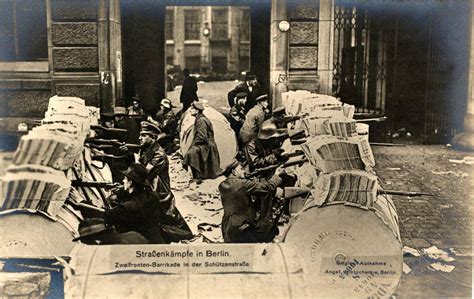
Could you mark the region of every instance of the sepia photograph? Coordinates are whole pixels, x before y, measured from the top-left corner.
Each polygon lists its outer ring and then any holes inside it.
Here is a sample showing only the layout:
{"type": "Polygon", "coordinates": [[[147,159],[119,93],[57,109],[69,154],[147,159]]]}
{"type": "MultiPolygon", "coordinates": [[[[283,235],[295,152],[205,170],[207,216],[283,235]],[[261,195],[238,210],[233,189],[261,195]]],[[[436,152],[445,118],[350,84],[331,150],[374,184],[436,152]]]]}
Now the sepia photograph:
{"type": "Polygon", "coordinates": [[[472,227],[474,171],[474,4],[473,0],[0,0],[0,296],[9,298],[472,298],[472,227]]]}

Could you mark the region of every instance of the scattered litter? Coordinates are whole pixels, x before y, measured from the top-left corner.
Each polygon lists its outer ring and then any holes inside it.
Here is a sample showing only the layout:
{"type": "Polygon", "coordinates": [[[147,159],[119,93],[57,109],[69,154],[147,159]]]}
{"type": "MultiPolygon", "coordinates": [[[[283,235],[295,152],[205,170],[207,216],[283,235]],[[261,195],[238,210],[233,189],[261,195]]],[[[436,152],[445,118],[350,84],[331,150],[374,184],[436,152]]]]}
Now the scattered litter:
{"type": "Polygon", "coordinates": [[[406,256],[412,256],[419,257],[420,255],[419,251],[410,247],[406,246],[404,246],[403,249],[403,255],[406,256]]]}
{"type": "Polygon", "coordinates": [[[399,167],[390,167],[386,169],[389,169],[387,170],[398,171],[402,169],[399,167]]]}
{"type": "Polygon", "coordinates": [[[465,164],[470,165],[474,164],[474,157],[465,157],[462,159],[449,159],[449,162],[459,164],[465,164]]]}
{"type": "Polygon", "coordinates": [[[452,256],[451,258],[448,253],[442,250],[437,248],[436,246],[433,246],[427,249],[423,249],[423,253],[427,255],[430,258],[436,260],[440,260],[446,262],[451,262],[455,260],[452,256]]]}
{"type": "Polygon", "coordinates": [[[439,263],[433,263],[428,266],[428,269],[435,271],[440,271],[449,273],[453,271],[455,267],[456,266],[450,265],[445,265],[438,262],[439,263]]]}
{"type": "Polygon", "coordinates": [[[432,171],[433,174],[440,175],[451,174],[457,177],[462,177],[462,178],[470,176],[468,174],[468,173],[460,171],[455,172],[453,171],[432,171]]]}
{"type": "Polygon", "coordinates": [[[406,263],[403,263],[403,271],[405,274],[409,274],[412,270],[406,263]]]}
{"type": "Polygon", "coordinates": [[[454,255],[462,257],[467,257],[472,256],[471,252],[460,249],[449,248],[449,252],[454,255]]]}
{"type": "Polygon", "coordinates": [[[448,147],[452,147],[452,145],[448,143],[448,144],[445,145],[448,147]]]}
{"type": "Polygon", "coordinates": [[[454,206],[451,204],[448,204],[444,205],[440,205],[439,207],[443,209],[453,208],[452,207],[454,206]]]}

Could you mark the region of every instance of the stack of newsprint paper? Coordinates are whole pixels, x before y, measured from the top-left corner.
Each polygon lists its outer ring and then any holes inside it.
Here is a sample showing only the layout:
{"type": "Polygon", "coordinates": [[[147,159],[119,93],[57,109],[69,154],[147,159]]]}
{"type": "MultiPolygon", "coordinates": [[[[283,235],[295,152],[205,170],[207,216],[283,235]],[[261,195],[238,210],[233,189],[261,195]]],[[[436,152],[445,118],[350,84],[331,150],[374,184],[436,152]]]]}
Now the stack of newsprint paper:
{"type": "Polygon", "coordinates": [[[19,208],[37,210],[45,212],[52,216],[56,216],[59,210],[66,199],[70,188],[70,182],[65,175],[64,171],[72,167],[83,151],[84,141],[90,130],[89,119],[89,111],[86,107],[83,99],[72,97],[61,97],[55,96],[50,99],[48,107],[40,126],[34,128],[26,135],[22,137],[14,156],[12,165],[6,170],[6,174],[2,179],[2,196],[0,200],[0,210],[6,210],[19,208]]]}
{"type": "Polygon", "coordinates": [[[300,120],[290,125],[289,129],[299,130],[304,129],[306,137],[304,143],[296,145],[286,145],[285,151],[290,152],[302,150],[311,165],[296,166],[292,169],[297,174],[299,183],[298,187],[310,188],[312,196],[306,200],[314,205],[341,203],[352,205],[367,209],[372,206],[376,198],[378,187],[377,178],[372,170],[375,165],[374,157],[368,141],[368,125],[356,122],[353,118],[355,109],[354,105],[346,105],[336,98],[328,95],[315,94],[308,91],[299,90],[284,93],[282,97],[285,110],[288,115],[301,116],[300,120]]]}

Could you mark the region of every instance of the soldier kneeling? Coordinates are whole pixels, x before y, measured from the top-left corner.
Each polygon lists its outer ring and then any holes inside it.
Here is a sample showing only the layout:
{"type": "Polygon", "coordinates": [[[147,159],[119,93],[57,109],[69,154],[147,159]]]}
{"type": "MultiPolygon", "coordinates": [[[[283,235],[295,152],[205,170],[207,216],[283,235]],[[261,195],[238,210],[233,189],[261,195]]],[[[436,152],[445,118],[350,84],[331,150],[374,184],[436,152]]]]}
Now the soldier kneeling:
{"type": "Polygon", "coordinates": [[[236,160],[222,173],[227,177],[219,186],[219,190],[224,210],[224,214],[221,227],[225,243],[248,243],[271,242],[278,233],[278,228],[273,222],[272,203],[277,187],[281,184],[282,180],[280,175],[284,173],[282,168],[277,168],[274,175],[269,179],[246,179],[244,170],[236,160]],[[254,206],[254,197],[260,199],[260,206],[257,210],[254,206]]]}

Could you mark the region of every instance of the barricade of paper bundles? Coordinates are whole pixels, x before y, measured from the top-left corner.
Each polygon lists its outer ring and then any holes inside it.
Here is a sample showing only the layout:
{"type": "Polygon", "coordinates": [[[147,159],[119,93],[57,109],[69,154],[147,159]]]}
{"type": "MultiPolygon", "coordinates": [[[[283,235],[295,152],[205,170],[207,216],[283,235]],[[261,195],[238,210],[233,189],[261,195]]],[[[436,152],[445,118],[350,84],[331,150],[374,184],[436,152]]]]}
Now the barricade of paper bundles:
{"type": "Polygon", "coordinates": [[[61,97],[55,96],[49,99],[48,109],[45,114],[45,118],[41,120],[41,125],[35,127],[20,139],[19,144],[14,156],[12,165],[8,167],[1,183],[2,193],[0,204],[1,210],[18,209],[26,209],[42,211],[52,216],[56,216],[67,197],[71,187],[71,183],[64,172],[72,168],[74,164],[80,163],[85,140],[90,131],[91,115],[97,112],[97,108],[85,106],[84,100],[74,97],[61,97]]]}
{"type": "Polygon", "coordinates": [[[368,141],[368,124],[357,122],[353,119],[355,106],[344,104],[334,97],[326,95],[315,94],[300,90],[283,93],[283,105],[288,115],[302,117],[289,126],[290,136],[292,132],[304,130],[306,138],[300,143],[286,141],[283,146],[286,152],[294,152],[298,150],[302,150],[310,163],[306,163],[300,166],[294,166],[293,170],[298,177],[297,188],[287,188],[285,192],[305,194],[302,199],[296,198],[290,202],[290,211],[295,212],[311,207],[338,203],[368,209],[372,207],[375,201],[379,187],[377,178],[372,169],[375,165],[374,157],[368,141]],[[300,190],[307,190],[306,194],[300,190]]]}

